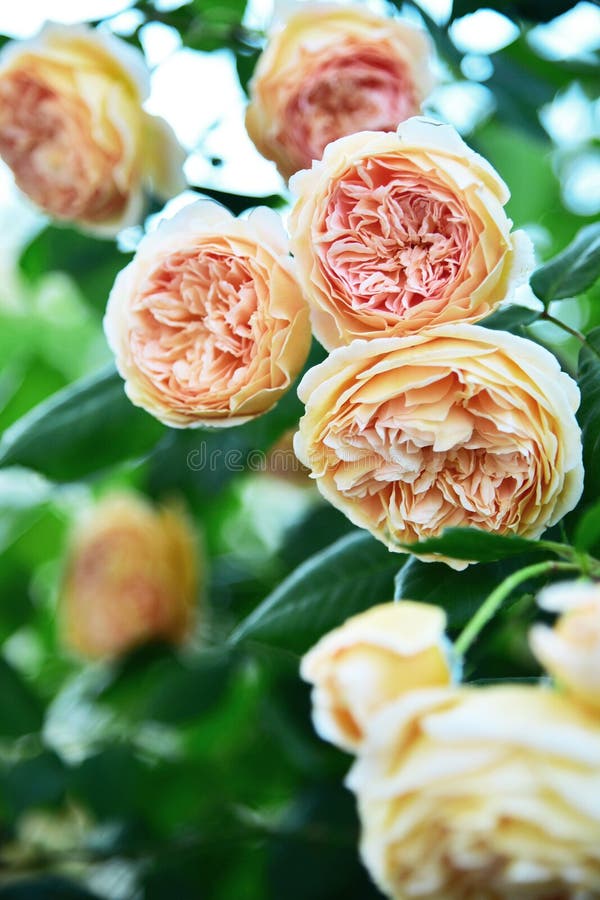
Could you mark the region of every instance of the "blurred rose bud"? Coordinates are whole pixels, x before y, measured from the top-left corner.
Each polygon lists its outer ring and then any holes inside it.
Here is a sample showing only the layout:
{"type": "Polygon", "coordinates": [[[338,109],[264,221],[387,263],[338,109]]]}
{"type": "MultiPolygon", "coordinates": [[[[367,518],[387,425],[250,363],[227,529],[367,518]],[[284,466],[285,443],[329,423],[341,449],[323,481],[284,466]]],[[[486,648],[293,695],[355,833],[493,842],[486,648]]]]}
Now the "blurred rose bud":
{"type": "Polygon", "coordinates": [[[294,437],[296,429],[292,428],[283,433],[279,439],[271,447],[266,454],[264,470],[266,475],[302,487],[315,491],[314,483],[310,478],[310,470],[299,461],[293,449],[294,437]]]}
{"type": "Polygon", "coordinates": [[[405,22],[377,15],[360,6],[304,3],[296,6],[286,20],[277,24],[261,57],[250,85],[250,99],[246,120],[247,130],[258,149],[266,158],[274,160],[284,178],[320,159],[327,144],[343,136],[365,130],[393,131],[400,122],[419,112],[423,101],[433,86],[430,64],[432,51],[429,39],[425,32],[405,22]]]}
{"type": "Polygon", "coordinates": [[[167,198],[185,188],[182,170],[184,154],[166,122],[145,112],[141,106],[149,95],[149,73],[142,53],[109,32],[80,25],[47,24],[33,40],[9,43],[0,54],[0,154],[13,171],[18,186],[35,203],[54,218],[75,223],[94,233],[107,236],[140,221],[145,190],[167,198]]]}
{"type": "Polygon", "coordinates": [[[269,410],[291,385],[307,358],[311,340],[308,310],[300,290],[280,217],[268,208],[256,208],[247,219],[237,219],[215,201],[199,201],[186,207],[143,239],[133,260],[118,276],[110,296],[105,319],[105,331],[131,401],[171,427],[239,425],[269,410]]]}
{"type": "Polygon", "coordinates": [[[559,582],[543,590],[538,597],[538,602],[543,609],[561,614],[553,628],[540,624],[535,625],[530,632],[530,641],[533,652],[539,661],[558,683],[576,698],[600,711],[600,583],[573,582],[559,582]]]}
{"type": "Polygon", "coordinates": [[[514,287],[526,280],[533,264],[532,243],[523,231],[511,232],[512,225],[503,208],[510,196],[507,187],[490,164],[465,144],[452,126],[416,117],[400,125],[396,134],[365,132],[341,139],[328,147],[321,162],[294,177],[290,186],[297,199],[290,217],[291,243],[302,287],[311,307],[315,335],[328,350],[357,339],[410,334],[430,325],[481,319],[512,294],[514,287]]]}
{"type": "MultiPolygon", "coordinates": [[[[577,504],[583,485],[581,434],[575,416],[580,394],[575,382],[560,369],[555,357],[541,346],[512,334],[472,325],[457,324],[428,329],[415,336],[362,341],[335,350],[326,360],[306,373],[297,391],[307,407],[293,445],[300,460],[310,467],[321,493],[356,525],[367,529],[394,551],[407,552],[402,545],[438,535],[447,527],[475,527],[493,533],[538,537],[577,504]]],[[[436,556],[458,569],[467,564],[436,556]]]]}
{"type": "Polygon", "coordinates": [[[199,574],[199,559],[195,536],[187,517],[178,509],[168,507],[155,509],[142,497],[128,492],[108,496],[87,513],[76,529],[69,552],[62,592],[62,614],[66,641],[74,650],[90,658],[115,656],[145,642],[156,640],[179,643],[188,635],[195,619],[199,574]]]}
{"type": "Polygon", "coordinates": [[[357,794],[362,830],[361,847],[363,859],[376,884],[387,897],[404,900],[591,900],[600,896],[600,732],[597,719],[553,691],[531,686],[506,685],[486,688],[450,688],[409,693],[384,708],[374,720],[346,784],[357,794]]]}
{"type": "Polygon", "coordinates": [[[404,600],[400,602],[379,605],[351,618],[343,625],[323,637],[302,659],[301,676],[313,685],[313,717],[316,730],[321,737],[349,751],[356,751],[360,746],[371,719],[377,711],[406,691],[449,684],[452,679],[449,642],[445,637],[446,615],[439,607],[404,600]]]}

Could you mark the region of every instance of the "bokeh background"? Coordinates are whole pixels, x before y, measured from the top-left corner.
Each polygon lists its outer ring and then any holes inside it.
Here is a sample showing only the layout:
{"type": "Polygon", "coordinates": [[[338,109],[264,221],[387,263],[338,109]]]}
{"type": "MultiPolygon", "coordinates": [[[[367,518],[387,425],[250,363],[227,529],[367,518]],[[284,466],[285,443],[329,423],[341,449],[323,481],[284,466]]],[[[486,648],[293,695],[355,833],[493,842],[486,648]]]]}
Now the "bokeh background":
{"type": "MultiPolygon", "coordinates": [[[[318,741],[310,726],[308,692],[297,677],[299,655],[324,629],[358,605],[389,600],[400,561],[321,501],[301,470],[269,463],[269,452],[295,425],[302,410],[293,390],[269,415],[222,435],[170,431],[128,404],[100,328],[113,277],[131,259],[143,227],[124,230],[116,241],[102,241],[50,223],[17,193],[8,170],[0,168],[0,641],[0,898],[104,898],[108,900],[283,900],[366,900],[379,896],[358,862],[353,801],[341,785],[348,760],[318,741]],[[203,568],[196,633],[183,650],[147,646],[114,663],[84,663],[63,646],[57,609],[68,537],[81,511],[113,489],[135,489],[157,502],[173,498],[185,504],[194,526],[203,568]],[[227,641],[238,624],[283,584],[295,601],[253,641],[227,641]],[[324,566],[329,545],[342,539],[337,573],[324,566]]],[[[508,214],[531,234],[539,262],[555,254],[600,212],[600,8],[595,3],[552,0],[497,0],[484,8],[465,0],[384,4],[373,8],[425,23],[436,43],[439,82],[427,110],[450,123],[499,170],[512,191],[508,214]]],[[[189,152],[185,170],[191,189],[161,208],[148,209],[147,230],[203,191],[238,212],[263,202],[285,212],[289,197],[274,166],[260,157],[244,131],[245,90],[273,12],[270,0],[193,0],[184,4],[162,0],[4,0],[0,5],[0,42],[32,36],[45,20],[99,22],[142,49],[153,71],[149,111],[166,117],[189,152]]],[[[479,678],[536,670],[512,614],[482,641],[473,665],[479,678]]],[[[576,329],[600,325],[599,288],[575,301],[558,302],[552,312],[576,329]]],[[[577,348],[565,333],[545,322],[535,333],[572,370],[577,348]]],[[[465,621],[474,605],[454,574],[443,570],[446,596],[457,586],[452,625],[465,621]]],[[[495,583],[492,564],[478,567],[478,581],[495,583]]],[[[535,303],[528,288],[521,288],[519,302],[535,303]]],[[[315,344],[310,364],[323,355],[315,344]]]]}

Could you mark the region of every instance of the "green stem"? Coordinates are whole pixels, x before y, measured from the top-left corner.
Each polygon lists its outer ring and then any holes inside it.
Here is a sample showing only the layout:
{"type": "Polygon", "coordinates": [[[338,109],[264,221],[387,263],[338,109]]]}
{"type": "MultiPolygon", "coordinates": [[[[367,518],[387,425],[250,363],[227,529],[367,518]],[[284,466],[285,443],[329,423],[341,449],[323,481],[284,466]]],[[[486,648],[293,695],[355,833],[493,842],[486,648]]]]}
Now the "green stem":
{"type": "Polygon", "coordinates": [[[525,567],[509,576],[491,593],[469,621],[459,636],[455,644],[455,649],[460,655],[464,655],[485,625],[491,620],[504,601],[519,584],[530,579],[565,571],[580,571],[580,566],[574,562],[545,561],[525,567]]]}
{"type": "Polygon", "coordinates": [[[585,335],[581,332],[552,315],[545,309],[540,315],[540,318],[553,324],[560,328],[574,337],[583,344],[588,344],[585,335]]]}

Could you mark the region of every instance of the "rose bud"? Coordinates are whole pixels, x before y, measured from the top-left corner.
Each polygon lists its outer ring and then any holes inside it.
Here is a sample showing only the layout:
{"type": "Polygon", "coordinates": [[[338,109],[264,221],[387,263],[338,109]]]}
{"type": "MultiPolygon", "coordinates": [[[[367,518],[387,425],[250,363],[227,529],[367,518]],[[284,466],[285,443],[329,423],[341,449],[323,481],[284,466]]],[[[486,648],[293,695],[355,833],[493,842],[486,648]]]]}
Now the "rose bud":
{"type": "Polygon", "coordinates": [[[166,199],[185,188],[182,167],[185,156],[166,122],[143,111],[142,105],[149,95],[149,73],[142,53],[109,32],[80,25],[47,24],[35,39],[7,44],[0,55],[0,155],[13,171],[18,187],[51,217],[76,224],[99,235],[109,236],[140,220],[147,190],[166,199]]]}
{"type": "Polygon", "coordinates": [[[362,132],[329,144],[322,161],[294,177],[290,186],[297,199],[289,220],[292,250],[297,262],[300,282],[311,307],[314,334],[328,350],[361,338],[391,337],[420,331],[424,327],[459,321],[475,321],[489,314],[499,303],[510,297],[515,287],[526,280],[533,264],[532,244],[524,231],[511,232],[512,222],[503,210],[510,192],[490,164],[464,143],[452,126],[414,117],[399,126],[396,134],[362,132]]]}
{"type": "Polygon", "coordinates": [[[105,331],[131,402],[146,409],[159,420],[172,427],[239,425],[269,410],[290,387],[307,358],[311,339],[308,311],[295,278],[293,262],[288,253],[287,240],[278,214],[266,208],[255,209],[247,219],[237,219],[216,202],[201,200],[185,207],[142,240],[133,261],[120,273],[111,292],[105,319],[105,331]]]}
{"type": "Polygon", "coordinates": [[[137,645],[153,640],[161,640],[178,643],[185,639],[194,623],[199,579],[199,559],[195,536],[190,523],[180,510],[173,508],[154,509],[144,498],[131,493],[121,493],[108,496],[91,509],[78,525],[69,550],[61,598],[61,609],[66,643],[83,656],[91,658],[110,657],[121,654],[137,645]]]}
{"type": "Polygon", "coordinates": [[[540,606],[548,611],[561,613],[553,628],[540,624],[535,625],[530,632],[530,643],[534,654],[541,664],[571,696],[600,712],[600,583],[560,582],[543,590],[537,598],[540,606]]]}
{"type": "MultiPolygon", "coordinates": [[[[580,394],[574,381],[561,371],[555,357],[543,347],[512,334],[476,326],[455,324],[429,329],[411,337],[358,341],[334,351],[326,360],[306,373],[297,390],[306,407],[294,444],[296,455],[312,472],[322,495],[357,525],[367,529],[392,550],[406,553],[406,545],[441,533],[447,527],[473,527],[498,534],[517,535],[535,539],[576,505],[583,486],[581,432],[575,416],[580,394]]],[[[457,568],[464,568],[466,563],[430,555],[457,568]]]]}
{"type": "Polygon", "coordinates": [[[367,129],[393,132],[399,123],[420,111],[422,102],[432,89],[433,81],[430,67],[432,48],[426,33],[406,22],[379,16],[360,6],[304,3],[274,28],[250,83],[250,103],[247,111],[246,124],[249,135],[263,156],[274,161],[284,178],[320,159],[327,144],[343,136],[367,129]]]}
{"type": "Polygon", "coordinates": [[[571,900],[600,897],[600,732],[597,719],[555,692],[540,687],[508,685],[495,687],[436,689],[409,693],[387,706],[371,721],[367,738],[346,783],[357,795],[362,830],[361,849],[366,867],[383,894],[395,900],[493,900],[571,900]]]}
{"type": "Polygon", "coordinates": [[[304,656],[301,666],[301,676],[313,685],[313,718],[316,730],[321,737],[349,751],[358,751],[370,720],[380,708],[409,690],[449,684],[452,679],[450,659],[451,646],[444,635],[446,615],[439,607],[404,600],[400,602],[379,605],[349,619],[342,626],[327,634],[304,656]]]}

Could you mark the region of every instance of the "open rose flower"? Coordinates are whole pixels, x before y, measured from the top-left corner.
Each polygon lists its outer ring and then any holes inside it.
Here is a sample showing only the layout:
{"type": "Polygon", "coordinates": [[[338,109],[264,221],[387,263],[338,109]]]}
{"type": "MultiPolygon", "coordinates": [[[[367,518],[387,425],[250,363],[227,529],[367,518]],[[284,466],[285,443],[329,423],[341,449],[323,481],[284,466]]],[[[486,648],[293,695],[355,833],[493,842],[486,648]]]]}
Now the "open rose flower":
{"type": "Polygon", "coordinates": [[[600,583],[562,582],[545,589],[538,597],[538,602],[544,609],[561,614],[553,628],[540,624],[534,626],[530,634],[530,641],[533,652],[543,666],[572,696],[600,711],[600,583]]]}
{"type": "Polygon", "coordinates": [[[366,528],[393,550],[404,550],[398,545],[436,536],[447,526],[473,526],[490,532],[536,537],[574,507],[581,493],[583,480],[580,430],[574,414],[579,402],[579,389],[568,375],[561,372],[555,357],[539,345],[511,334],[471,325],[456,324],[430,329],[411,337],[359,341],[337,350],[305,375],[297,392],[307,407],[293,445],[301,462],[310,468],[323,496],[359,526],[366,528]]]}
{"type": "Polygon", "coordinates": [[[70,547],[62,593],[62,614],[66,642],[82,655],[90,658],[115,656],[149,640],[157,639],[178,642],[186,637],[194,621],[198,586],[198,553],[192,528],[182,512],[174,508],[155,509],[141,497],[131,493],[118,493],[107,497],[99,503],[79,522],[70,547]]]}
{"type": "Polygon", "coordinates": [[[313,717],[316,730],[320,736],[345,749],[355,751],[359,748],[371,718],[384,705],[410,689],[448,685],[452,679],[449,643],[445,637],[446,615],[439,607],[404,600],[400,602],[379,605],[349,619],[340,627],[324,636],[302,659],[301,676],[313,685],[313,717]]]}
{"type": "Polygon", "coordinates": [[[396,134],[365,132],[341,139],[328,147],[321,162],[294,177],[290,185],[297,198],[290,220],[290,231],[301,284],[312,309],[313,327],[318,340],[328,349],[350,343],[353,339],[400,335],[419,331],[423,327],[458,321],[474,321],[487,315],[528,276],[533,263],[531,242],[524,232],[511,232],[512,223],[502,208],[510,196],[507,187],[487,161],[471,150],[450,125],[414,118],[400,125],[396,134]]]}
{"type": "Polygon", "coordinates": [[[105,319],[105,331],[130,398],[167,425],[178,427],[197,425],[227,426],[240,424],[269,410],[289,388],[307,358],[311,338],[308,311],[298,286],[279,215],[266,208],[255,209],[247,219],[236,219],[224,208],[213,201],[199,201],[188,206],[143,239],[132,262],[118,276],[110,296],[105,319]]]}
{"type": "Polygon", "coordinates": [[[112,235],[125,226],[137,223],[141,217],[145,189],[167,198],[185,188],[181,167],[185,156],[164,120],[148,115],[141,106],[149,93],[149,72],[141,53],[109,32],[84,26],[47,24],[35,39],[7,44],[0,56],[0,155],[13,171],[17,184],[26,195],[53,218],[73,222],[99,235],[112,235]]]}
{"type": "Polygon", "coordinates": [[[264,156],[275,161],[285,179],[300,169],[309,167],[313,159],[320,159],[327,144],[343,136],[367,129],[393,131],[400,122],[418,113],[433,84],[430,68],[431,47],[427,34],[407,23],[379,16],[360,6],[304,3],[296,6],[288,17],[277,25],[257,65],[250,87],[251,100],[247,111],[246,126],[251,138],[264,156]]]}
{"type": "Polygon", "coordinates": [[[372,720],[365,744],[347,782],[357,795],[362,826],[362,855],[373,878],[386,896],[400,900],[551,900],[576,900],[600,896],[600,732],[597,719],[555,692],[527,686],[413,691],[386,707],[372,720]]]}

